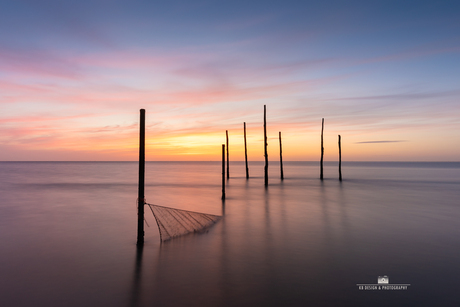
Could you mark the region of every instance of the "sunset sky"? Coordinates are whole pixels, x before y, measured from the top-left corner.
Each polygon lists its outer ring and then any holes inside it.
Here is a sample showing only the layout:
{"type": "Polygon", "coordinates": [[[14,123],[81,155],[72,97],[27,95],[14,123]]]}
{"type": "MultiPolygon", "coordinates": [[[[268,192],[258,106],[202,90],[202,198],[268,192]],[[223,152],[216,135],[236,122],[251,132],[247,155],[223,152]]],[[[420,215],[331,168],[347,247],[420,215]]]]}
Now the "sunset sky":
{"type": "Polygon", "coordinates": [[[137,160],[139,108],[146,108],[147,160],[220,160],[221,144],[225,142],[225,130],[229,130],[231,160],[244,160],[243,122],[247,123],[249,160],[263,160],[263,105],[267,106],[270,159],[278,159],[278,131],[283,133],[283,152],[285,160],[319,160],[321,118],[325,118],[325,160],[337,160],[337,135],[341,134],[343,160],[360,161],[460,161],[460,1],[326,1],[111,1],[107,0],[53,1],[0,1],[0,161],[137,160]]]}

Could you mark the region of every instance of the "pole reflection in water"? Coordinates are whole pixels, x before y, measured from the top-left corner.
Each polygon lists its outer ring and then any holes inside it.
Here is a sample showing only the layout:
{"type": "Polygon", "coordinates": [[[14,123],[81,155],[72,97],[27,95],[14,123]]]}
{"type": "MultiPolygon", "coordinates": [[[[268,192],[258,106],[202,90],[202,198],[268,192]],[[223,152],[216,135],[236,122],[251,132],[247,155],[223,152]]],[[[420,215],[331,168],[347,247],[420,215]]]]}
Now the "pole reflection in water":
{"type": "Polygon", "coordinates": [[[136,256],[134,270],[134,274],[132,290],[130,300],[130,306],[135,307],[141,306],[140,301],[141,301],[142,275],[142,260],[143,254],[144,244],[140,244],[136,246],[136,256]]]}

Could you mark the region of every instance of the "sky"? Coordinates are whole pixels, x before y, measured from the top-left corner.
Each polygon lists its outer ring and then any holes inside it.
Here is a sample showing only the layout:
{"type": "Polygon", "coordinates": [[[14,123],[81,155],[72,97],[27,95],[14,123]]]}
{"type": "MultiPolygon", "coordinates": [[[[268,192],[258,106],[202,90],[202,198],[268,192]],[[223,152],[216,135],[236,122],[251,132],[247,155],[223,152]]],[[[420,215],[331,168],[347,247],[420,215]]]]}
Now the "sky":
{"type": "Polygon", "coordinates": [[[338,134],[342,139],[342,159],[348,161],[460,161],[460,1],[394,1],[390,0],[340,1],[201,1],[124,1],[114,0],[45,1],[0,0],[0,161],[137,161],[138,155],[139,109],[146,109],[146,159],[152,161],[177,160],[219,161],[226,129],[229,133],[230,160],[244,160],[243,123],[247,125],[248,155],[250,160],[263,160],[263,105],[267,107],[269,160],[277,160],[279,156],[278,134],[282,132],[283,160],[314,161],[320,158],[321,118],[325,120],[324,140],[325,160],[338,160],[338,134]]]}

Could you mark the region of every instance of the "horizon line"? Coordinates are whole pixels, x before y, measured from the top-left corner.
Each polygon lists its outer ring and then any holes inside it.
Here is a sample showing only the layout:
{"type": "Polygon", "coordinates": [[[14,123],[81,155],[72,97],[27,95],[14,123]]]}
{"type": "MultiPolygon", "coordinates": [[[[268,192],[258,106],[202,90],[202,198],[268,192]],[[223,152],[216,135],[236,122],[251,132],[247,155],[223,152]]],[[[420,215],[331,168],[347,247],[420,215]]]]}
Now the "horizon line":
{"type": "MultiPolygon", "coordinates": [[[[342,162],[350,162],[383,163],[460,163],[460,161],[450,161],[428,160],[419,161],[397,160],[392,161],[388,160],[342,160],[342,162]]],[[[2,162],[87,162],[91,163],[98,162],[140,162],[137,160],[0,160],[0,164],[2,162]]],[[[221,160],[147,160],[144,162],[221,162],[221,160]]],[[[314,160],[283,160],[283,164],[285,162],[316,162],[320,163],[320,161],[314,160]]],[[[231,160],[228,162],[245,162],[245,160],[231,160]]],[[[247,162],[264,162],[264,160],[253,160],[247,162]]],[[[323,162],[340,162],[337,160],[326,160],[323,162]]],[[[277,163],[281,162],[278,160],[269,160],[269,162],[277,163]]]]}

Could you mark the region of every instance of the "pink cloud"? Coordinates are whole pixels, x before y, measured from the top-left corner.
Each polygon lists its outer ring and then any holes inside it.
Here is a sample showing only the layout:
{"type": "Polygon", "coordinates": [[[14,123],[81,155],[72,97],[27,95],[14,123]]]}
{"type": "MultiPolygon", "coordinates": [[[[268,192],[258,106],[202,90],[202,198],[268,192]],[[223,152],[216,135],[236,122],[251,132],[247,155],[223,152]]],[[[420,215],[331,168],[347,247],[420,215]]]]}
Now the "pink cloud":
{"type": "Polygon", "coordinates": [[[74,79],[80,78],[82,74],[80,67],[71,61],[66,57],[49,51],[39,50],[14,50],[2,47],[4,48],[0,48],[0,69],[11,74],[35,76],[44,76],[57,78],[74,79]]]}

